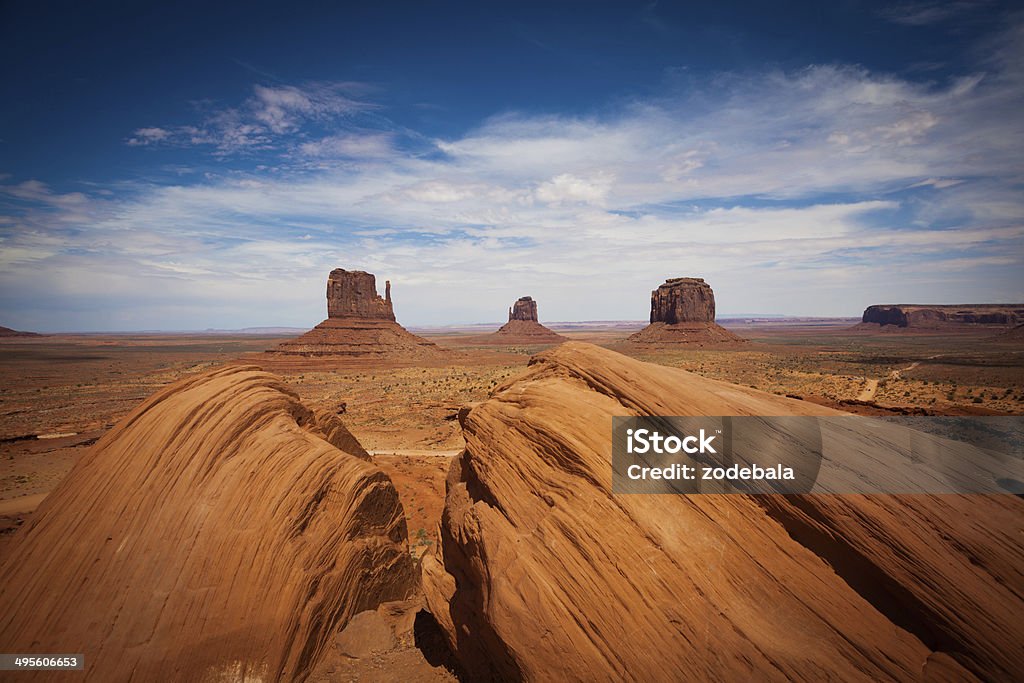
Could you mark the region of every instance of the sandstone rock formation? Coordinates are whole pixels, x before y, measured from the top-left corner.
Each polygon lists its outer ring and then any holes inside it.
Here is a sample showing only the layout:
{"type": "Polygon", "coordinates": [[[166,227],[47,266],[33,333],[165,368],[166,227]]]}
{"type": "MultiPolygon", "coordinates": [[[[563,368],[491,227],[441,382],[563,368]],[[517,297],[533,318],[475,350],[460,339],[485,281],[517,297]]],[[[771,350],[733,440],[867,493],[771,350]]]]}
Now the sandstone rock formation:
{"type": "Polygon", "coordinates": [[[651,293],[650,323],[662,322],[667,324],[688,323],[713,323],[715,319],[715,303],[713,291],[702,278],[684,278],[670,278],[651,293]]]}
{"type": "Polygon", "coordinates": [[[1013,679],[1024,667],[1024,624],[1021,620],[1024,550],[1020,542],[1024,501],[1014,496],[880,496],[612,495],[609,426],[616,415],[836,415],[836,411],[642,362],[594,346],[570,342],[533,357],[527,373],[508,382],[462,418],[467,448],[450,469],[438,552],[424,559],[423,582],[429,608],[470,680],[850,680],[1013,679]]]}
{"type": "Polygon", "coordinates": [[[530,295],[518,299],[513,306],[509,308],[508,322],[493,334],[465,339],[467,343],[506,345],[554,344],[565,342],[567,338],[556,333],[538,322],[538,308],[537,303],[530,295]]]}
{"type": "Polygon", "coordinates": [[[864,310],[861,325],[865,327],[873,325],[883,327],[934,329],[947,329],[989,326],[1011,327],[1024,323],[1024,304],[926,305],[901,304],[897,305],[873,305],[864,310]]]}
{"type": "Polygon", "coordinates": [[[628,341],[645,344],[722,342],[727,341],[741,341],[741,338],[715,323],[715,302],[712,288],[701,278],[684,278],[670,278],[651,293],[650,324],[642,330],[630,336],[628,341]]]}
{"type": "Polygon", "coordinates": [[[377,319],[395,321],[390,292],[390,281],[385,282],[385,296],[383,300],[377,293],[374,275],[363,271],[346,271],[342,269],[335,269],[329,274],[327,288],[328,318],[337,318],[377,319]]]}
{"type": "Polygon", "coordinates": [[[527,321],[538,322],[538,314],[537,303],[529,296],[525,296],[518,299],[515,303],[509,310],[508,321],[518,320],[519,321],[527,321]]]}
{"type": "Polygon", "coordinates": [[[72,651],[85,653],[86,679],[100,681],[295,680],[305,678],[326,644],[351,616],[385,601],[405,598],[415,587],[403,510],[390,479],[365,459],[365,453],[336,416],[313,414],[280,379],[251,367],[226,367],[178,382],[153,395],[96,443],[14,538],[0,570],[0,641],[9,652],[52,653],[72,651]]]}
{"type": "Polygon", "coordinates": [[[327,286],[328,318],[306,333],[295,339],[284,342],[267,352],[270,367],[278,367],[274,360],[287,362],[303,358],[339,361],[363,361],[377,359],[392,362],[443,359],[446,352],[435,344],[411,333],[396,322],[392,304],[390,282],[386,282],[384,299],[377,293],[374,274],[336,269],[329,274],[327,286]]]}

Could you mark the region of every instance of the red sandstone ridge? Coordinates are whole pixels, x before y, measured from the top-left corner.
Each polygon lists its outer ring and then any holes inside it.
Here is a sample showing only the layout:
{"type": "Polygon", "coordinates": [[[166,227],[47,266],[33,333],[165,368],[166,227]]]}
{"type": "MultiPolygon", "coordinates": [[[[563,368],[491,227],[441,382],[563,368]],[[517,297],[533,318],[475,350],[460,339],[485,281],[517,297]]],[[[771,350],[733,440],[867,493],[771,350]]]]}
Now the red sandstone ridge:
{"type": "Polygon", "coordinates": [[[329,275],[327,286],[328,318],[300,337],[285,342],[266,352],[270,358],[308,358],[344,360],[380,359],[390,361],[411,361],[444,358],[446,352],[433,343],[411,333],[396,322],[392,304],[390,282],[386,282],[384,299],[377,293],[374,275],[366,272],[335,269],[329,275]]]}
{"type": "Polygon", "coordinates": [[[0,573],[0,643],[11,653],[85,652],[85,680],[124,681],[300,680],[306,677],[335,634],[354,614],[409,595],[416,588],[403,509],[390,479],[367,460],[365,452],[336,416],[309,411],[279,378],[251,367],[235,366],[189,377],[153,395],[95,443],[13,539],[0,573]]]}
{"type": "Polygon", "coordinates": [[[630,336],[628,342],[647,344],[701,343],[712,342],[745,341],[736,335],[715,323],[715,302],[712,288],[701,278],[670,278],[651,293],[650,324],[642,330],[630,336]]]}
{"type": "Polygon", "coordinates": [[[495,344],[507,345],[512,344],[555,344],[566,341],[566,337],[556,333],[538,322],[538,310],[537,303],[531,296],[525,296],[517,300],[513,306],[509,308],[508,322],[493,334],[467,339],[468,343],[495,344]]]}
{"type": "Polygon", "coordinates": [[[527,372],[504,385],[462,417],[466,447],[450,469],[437,553],[424,557],[423,583],[428,606],[469,680],[727,680],[1013,680],[1024,667],[1021,526],[1024,502],[1015,496],[681,495],[612,495],[610,427],[613,415],[839,415],[837,411],[643,362],[592,345],[569,342],[533,357],[527,372]]]}

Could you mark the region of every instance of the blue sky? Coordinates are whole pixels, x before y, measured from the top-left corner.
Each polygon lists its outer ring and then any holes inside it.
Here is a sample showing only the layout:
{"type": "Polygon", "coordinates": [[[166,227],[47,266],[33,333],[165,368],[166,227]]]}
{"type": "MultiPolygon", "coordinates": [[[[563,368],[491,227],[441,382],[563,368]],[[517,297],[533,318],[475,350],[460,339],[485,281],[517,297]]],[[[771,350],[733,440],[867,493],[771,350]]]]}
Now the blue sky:
{"type": "Polygon", "coordinates": [[[39,331],[232,328],[259,325],[310,326],[324,317],[325,274],[334,267],[368,270],[392,281],[399,320],[412,325],[497,321],[515,297],[533,295],[545,320],[644,319],[651,289],[669,276],[703,276],[715,288],[719,311],[856,316],[868,303],[1024,301],[1024,13],[1014,4],[991,2],[846,2],[828,3],[517,2],[513,3],[257,3],[125,8],[113,3],[0,3],[0,325],[39,331]]]}

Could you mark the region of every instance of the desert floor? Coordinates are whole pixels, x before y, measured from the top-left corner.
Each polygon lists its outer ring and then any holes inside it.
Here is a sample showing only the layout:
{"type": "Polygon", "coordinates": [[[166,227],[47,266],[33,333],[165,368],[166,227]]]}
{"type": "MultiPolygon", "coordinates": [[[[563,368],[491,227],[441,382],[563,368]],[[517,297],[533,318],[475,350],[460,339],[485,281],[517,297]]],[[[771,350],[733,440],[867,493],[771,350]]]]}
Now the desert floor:
{"type": "MultiPolygon", "coordinates": [[[[555,330],[573,339],[596,343],[647,361],[682,368],[704,376],[865,414],[1024,414],[1024,344],[1019,340],[1001,339],[990,330],[953,333],[867,333],[850,329],[849,320],[822,324],[774,322],[732,325],[731,329],[750,342],[720,346],[643,348],[624,342],[631,329],[615,324],[555,330]]],[[[265,364],[261,353],[281,340],[274,337],[193,335],[57,335],[0,340],[0,558],[6,553],[7,542],[92,443],[148,395],[183,376],[226,363],[265,364]]],[[[468,332],[435,330],[423,335],[459,353],[447,366],[330,365],[314,360],[286,368],[286,380],[308,405],[337,411],[397,487],[407,516],[411,552],[419,557],[436,542],[448,464],[463,445],[458,419],[459,408],[485,399],[493,388],[524,370],[530,356],[545,347],[472,347],[468,332]]],[[[407,680],[443,680],[449,677],[443,668],[424,665],[423,654],[413,646],[432,637],[416,619],[417,602],[392,604],[350,625],[318,670],[316,680],[393,680],[396,674],[407,680]]]]}

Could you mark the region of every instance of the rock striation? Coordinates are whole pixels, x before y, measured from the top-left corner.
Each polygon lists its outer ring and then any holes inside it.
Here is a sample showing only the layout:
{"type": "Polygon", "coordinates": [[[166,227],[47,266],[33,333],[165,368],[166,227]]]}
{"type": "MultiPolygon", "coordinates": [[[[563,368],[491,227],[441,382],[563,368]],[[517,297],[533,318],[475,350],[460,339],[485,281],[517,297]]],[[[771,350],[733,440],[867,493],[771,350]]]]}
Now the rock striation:
{"type": "Polygon", "coordinates": [[[281,360],[318,359],[325,361],[363,361],[377,359],[387,362],[417,361],[445,359],[445,351],[433,343],[409,332],[396,321],[392,302],[390,281],[385,282],[385,294],[383,298],[378,294],[374,275],[366,272],[335,269],[329,275],[327,285],[327,300],[328,318],[303,335],[285,342],[266,352],[272,368],[279,367],[281,360]]]}
{"type": "Polygon", "coordinates": [[[862,317],[862,326],[870,326],[925,329],[946,329],[976,327],[1004,327],[1011,328],[1024,322],[1024,304],[926,305],[901,304],[897,305],[873,305],[866,308],[862,317]]]}
{"type": "Polygon", "coordinates": [[[1020,541],[1024,501],[1014,496],[952,496],[612,495],[609,426],[616,415],[837,415],[837,411],[638,361],[592,345],[570,342],[533,357],[526,373],[497,388],[489,399],[461,416],[466,446],[450,469],[437,553],[424,557],[422,579],[428,608],[469,680],[922,680],[1013,679],[1024,666],[1024,622],[1020,621],[1023,550],[1020,541]]]}
{"type": "Polygon", "coordinates": [[[409,595],[415,588],[403,509],[391,480],[373,464],[336,415],[313,413],[280,378],[252,367],[228,366],[177,382],[149,398],[95,443],[13,539],[0,570],[0,641],[13,652],[60,652],[71,647],[85,654],[86,680],[302,680],[335,634],[354,614],[409,595]]]}
{"type": "Polygon", "coordinates": [[[644,344],[725,342],[742,340],[736,335],[715,323],[715,301],[712,289],[702,278],[681,277],[669,279],[651,293],[650,324],[628,338],[629,342],[644,344]]]}

